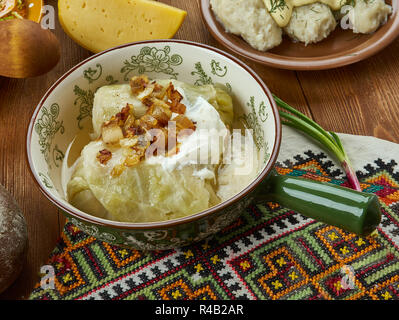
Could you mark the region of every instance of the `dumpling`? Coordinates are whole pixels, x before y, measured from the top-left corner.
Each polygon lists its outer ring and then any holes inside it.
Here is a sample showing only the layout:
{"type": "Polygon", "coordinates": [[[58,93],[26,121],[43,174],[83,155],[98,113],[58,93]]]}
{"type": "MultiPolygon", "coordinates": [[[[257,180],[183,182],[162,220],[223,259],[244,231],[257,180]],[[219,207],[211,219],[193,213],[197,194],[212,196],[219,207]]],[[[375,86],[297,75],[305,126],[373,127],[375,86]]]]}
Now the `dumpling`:
{"type": "Polygon", "coordinates": [[[266,51],[278,45],[282,42],[282,31],[281,29],[268,12],[262,0],[211,0],[210,3],[212,8],[216,15],[217,19],[221,21],[227,32],[240,36],[254,48],[261,51],[266,51]]]}
{"type": "Polygon", "coordinates": [[[331,10],[327,5],[320,3],[313,4],[297,7],[294,8],[290,22],[284,29],[285,33],[295,41],[299,41],[308,44],[319,42],[329,36],[329,35],[336,27],[337,23],[331,10]]]}
{"type": "Polygon", "coordinates": [[[386,4],[384,0],[375,0],[371,1],[357,0],[355,5],[353,9],[349,11],[348,16],[353,28],[353,33],[359,33],[366,34],[375,32],[379,27],[382,24],[386,23],[389,15],[392,11],[392,7],[386,4]]]}

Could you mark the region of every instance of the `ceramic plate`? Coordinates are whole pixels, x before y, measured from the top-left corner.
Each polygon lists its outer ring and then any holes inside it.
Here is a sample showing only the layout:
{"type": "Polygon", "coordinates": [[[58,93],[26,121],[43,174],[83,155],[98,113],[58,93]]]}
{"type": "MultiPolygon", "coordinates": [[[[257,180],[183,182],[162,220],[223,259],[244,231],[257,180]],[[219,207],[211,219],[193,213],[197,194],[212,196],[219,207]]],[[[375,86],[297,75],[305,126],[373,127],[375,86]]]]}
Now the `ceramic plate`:
{"type": "Polygon", "coordinates": [[[389,0],[385,2],[393,6],[393,12],[388,22],[377,30],[374,34],[368,35],[363,35],[355,34],[350,30],[344,30],[338,27],[331,35],[320,43],[306,46],[304,44],[292,42],[289,38],[285,38],[280,46],[266,52],[262,52],[254,49],[241,38],[232,34],[225,32],[224,28],[217,20],[210,7],[210,0],[201,0],[201,10],[204,21],[207,27],[216,40],[234,52],[252,60],[273,67],[294,70],[318,70],[329,69],[347,65],[363,60],[375,54],[390,44],[399,34],[399,5],[398,1],[389,0]]]}

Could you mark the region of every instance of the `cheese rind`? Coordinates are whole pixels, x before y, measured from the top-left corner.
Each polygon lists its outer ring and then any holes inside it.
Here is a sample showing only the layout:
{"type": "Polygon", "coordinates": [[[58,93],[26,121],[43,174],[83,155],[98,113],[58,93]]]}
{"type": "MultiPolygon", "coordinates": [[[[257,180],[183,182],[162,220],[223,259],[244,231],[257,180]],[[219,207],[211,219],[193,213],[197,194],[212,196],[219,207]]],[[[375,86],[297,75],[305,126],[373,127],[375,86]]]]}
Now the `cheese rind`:
{"type": "Polygon", "coordinates": [[[66,33],[76,42],[83,47],[95,53],[108,49],[115,46],[137,41],[147,40],[172,38],[178,30],[183,22],[187,13],[183,10],[169,6],[159,2],[146,0],[59,0],[58,4],[59,12],[59,18],[61,25],[66,33]]]}

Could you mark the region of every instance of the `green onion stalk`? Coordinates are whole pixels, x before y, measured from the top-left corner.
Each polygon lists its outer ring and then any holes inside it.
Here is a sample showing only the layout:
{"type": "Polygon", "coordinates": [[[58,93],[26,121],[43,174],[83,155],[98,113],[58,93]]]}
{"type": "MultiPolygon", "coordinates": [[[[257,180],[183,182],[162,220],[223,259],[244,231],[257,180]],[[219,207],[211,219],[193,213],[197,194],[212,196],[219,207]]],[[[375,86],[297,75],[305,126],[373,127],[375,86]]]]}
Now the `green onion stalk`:
{"type": "Polygon", "coordinates": [[[319,142],[333,154],[335,155],[345,172],[348,180],[353,189],[361,192],[362,190],[359,181],[341,142],[341,141],[337,134],[333,132],[328,132],[315,122],[274,95],[273,96],[278,106],[285,111],[280,110],[279,112],[282,119],[282,124],[292,127],[310,136],[319,142]]]}

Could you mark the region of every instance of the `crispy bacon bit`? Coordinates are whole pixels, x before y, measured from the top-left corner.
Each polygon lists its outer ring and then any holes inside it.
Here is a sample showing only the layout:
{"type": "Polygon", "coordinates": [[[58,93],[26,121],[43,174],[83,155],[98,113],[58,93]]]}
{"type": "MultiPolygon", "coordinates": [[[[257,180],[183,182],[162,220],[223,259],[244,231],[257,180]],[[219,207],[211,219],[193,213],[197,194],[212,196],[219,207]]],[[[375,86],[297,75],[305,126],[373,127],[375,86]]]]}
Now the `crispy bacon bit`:
{"type": "Polygon", "coordinates": [[[168,137],[168,130],[164,128],[160,128],[155,130],[151,132],[151,138],[152,136],[151,145],[148,147],[150,148],[145,151],[147,152],[147,156],[152,155],[165,155],[166,149],[167,151],[168,137]]]}
{"type": "Polygon", "coordinates": [[[133,115],[129,115],[125,122],[123,126],[123,133],[125,137],[128,133],[127,133],[130,127],[134,126],[135,120],[134,116],[133,115]]]}
{"type": "Polygon", "coordinates": [[[130,86],[133,94],[137,94],[145,90],[145,89],[149,83],[149,80],[147,76],[146,75],[142,75],[140,76],[136,76],[131,78],[130,82],[130,86]]]}
{"type": "Polygon", "coordinates": [[[103,140],[105,144],[115,144],[119,142],[119,140],[123,138],[123,132],[119,124],[117,119],[113,119],[109,121],[105,123],[104,123],[101,129],[102,140],[103,140]]]}
{"type": "Polygon", "coordinates": [[[134,147],[138,142],[138,138],[137,136],[133,136],[135,137],[121,139],[120,142],[121,147],[128,148],[134,147]]]}
{"type": "Polygon", "coordinates": [[[166,91],[168,89],[156,83],[154,85],[154,89],[153,94],[155,98],[162,100],[166,97],[166,91]]]}
{"type": "Polygon", "coordinates": [[[104,150],[99,151],[98,155],[97,153],[97,158],[101,164],[105,165],[112,157],[112,153],[108,150],[106,149],[102,149],[104,150]]]}
{"type": "Polygon", "coordinates": [[[145,131],[141,126],[137,125],[133,125],[126,129],[126,135],[127,137],[131,137],[141,135],[145,133],[145,131]]]}
{"type": "Polygon", "coordinates": [[[150,107],[151,107],[153,103],[154,103],[152,99],[148,97],[147,97],[143,99],[142,98],[142,102],[145,106],[150,107]]]}
{"type": "Polygon", "coordinates": [[[120,126],[124,125],[124,124],[128,118],[129,117],[132,106],[129,104],[128,104],[123,108],[122,108],[121,112],[117,113],[115,116],[115,117],[118,121],[118,123],[120,126]]]}
{"type": "Polygon", "coordinates": [[[179,131],[186,129],[189,129],[194,131],[196,128],[195,124],[189,119],[186,116],[182,115],[178,115],[172,120],[176,122],[176,126],[178,132],[179,131]]]}
{"type": "Polygon", "coordinates": [[[179,114],[184,114],[186,110],[186,106],[184,104],[178,103],[175,105],[173,105],[170,107],[171,111],[179,114]]]}
{"type": "Polygon", "coordinates": [[[154,88],[154,86],[152,85],[148,85],[146,88],[137,95],[137,98],[141,100],[145,99],[150,96],[152,95],[154,88]]]}
{"type": "Polygon", "coordinates": [[[169,85],[166,90],[166,93],[169,100],[174,101],[174,100],[180,102],[183,98],[181,94],[176,90],[175,91],[174,86],[171,81],[169,84],[169,85]]]}
{"type": "Polygon", "coordinates": [[[167,125],[172,115],[172,111],[170,110],[168,105],[163,101],[158,99],[153,99],[153,103],[152,104],[147,111],[147,115],[148,114],[154,117],[158,121],[159,125],[163,127],[167,125]]]}
{"type": "Polygon", "coordinates": [[[157,119],[151,115],[148,114],[144,114],[139,120],[139,124],[143,129],[148,130],[152,129],[157,127],[158,123],[157,119]]]}
{"type": "Polygon", "coordinates": [[[132,149],[134,149],[136,153],[140,153],[140,154],[144,155],[144,152],[141,151],[145,150],[150,144],[150,139],[144,134],[139,136],[138,135],[138,140],[137,145],[132,149]]]}
{"type": "Polygon", "coordinates": [[[174,89],[174,87],[172,83],[170,83],[166,91],[167,97],[169,101],[168,102],[171,111],[176,113],[183,114],[185,113],[186,109],[185,105],[181,104],[181,99],[182,101],[183,97],[178,91],[174,89]]]}

